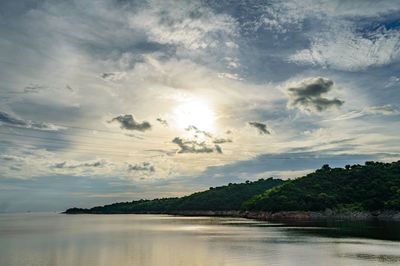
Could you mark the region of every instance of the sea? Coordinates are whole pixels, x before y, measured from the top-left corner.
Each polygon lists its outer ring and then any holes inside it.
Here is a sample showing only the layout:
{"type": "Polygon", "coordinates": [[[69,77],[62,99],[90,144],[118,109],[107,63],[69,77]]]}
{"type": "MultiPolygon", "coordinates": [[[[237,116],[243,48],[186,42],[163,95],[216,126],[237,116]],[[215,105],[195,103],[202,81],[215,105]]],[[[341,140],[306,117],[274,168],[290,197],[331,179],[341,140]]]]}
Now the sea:
{"type": "Polygon", "coordinates": [[[356,221],[269,222],[238,218],[216,217],[190,217],[162,215],[69,215],[54,213],[26,213],[24,214],[0,214],[0,266],[11,266],[137,266],[158,265],[162,266],[191,265],[211,266],[216,265],[258,265],[307,266],[314,265],[323,266],[358,265],[362,266],[377,265],[400,265],[400,222],[356,221]]]}

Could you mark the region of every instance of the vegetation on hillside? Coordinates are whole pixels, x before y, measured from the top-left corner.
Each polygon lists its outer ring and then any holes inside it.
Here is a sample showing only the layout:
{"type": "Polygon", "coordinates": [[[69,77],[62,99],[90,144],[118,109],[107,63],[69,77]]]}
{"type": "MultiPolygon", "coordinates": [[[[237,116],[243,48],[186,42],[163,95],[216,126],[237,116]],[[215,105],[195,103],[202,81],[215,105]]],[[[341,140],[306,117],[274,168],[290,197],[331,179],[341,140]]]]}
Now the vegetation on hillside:
{"type": "Polygon", "coordinates": [[[170,213],[178,211],[210,211],[247,210],[276,212],[283,211],[323,211],[327,209],[350,211],[400,210],[400,161],[391,163],[367,162],[363,165],[348,165],[344,168],[332,168],[326,165],[312,173],[297,179],[285,181],[272,178],[249,182],[218,187],[179,198],[167,198],[151,200],[142,200],[119,203],[86,209],[73,208],[66,211],[66,213],[170,213]]]}
{"type": "Polygon", "coordinates": [[[183,211],[187,210],[192,211],[203,211],[207,210],[214,211],[240,210],[243,203],[254,196],[263,192],[266,190],[284,183],[283,180],[270,178],[268,179],[260,179],[257,181],[252,182],[248,181],[239,184],[231,183],[229,185],[212,188],[206,191],[199,192],[180,198],[166,198],[150,200],[141,200],[129,202],[116,203],[109,205],[87,209],[72,208],[67,210],[66,213],[105,213],[109,214],[124,213],[142,213],[153,212],[166,213],[176,211],[183,211]]]}
{"type": "Polygon", "coordinates": [[[243,209],[252,210],[261,210],[274,212],[283,211],[322,211],[328,209],[356,211],[400,210],[400,161],[392,163],[368,162],[363,165],[348,165],[344,168],[330,168],[329,165],[325,165],[313,173],[297,179],[288,181],[281,186],[270,189],[261,194],[254,197],[243,204],[243,209]]]}

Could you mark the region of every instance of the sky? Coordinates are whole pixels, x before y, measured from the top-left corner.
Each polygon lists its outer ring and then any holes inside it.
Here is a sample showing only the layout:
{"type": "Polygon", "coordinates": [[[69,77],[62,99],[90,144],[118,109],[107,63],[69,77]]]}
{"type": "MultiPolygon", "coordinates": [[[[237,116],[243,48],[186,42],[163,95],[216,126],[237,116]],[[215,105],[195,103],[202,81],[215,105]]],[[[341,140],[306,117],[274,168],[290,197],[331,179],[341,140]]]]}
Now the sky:
{"type": "Polygon", "coordinates": [[[229,183],[270,177],[293,178],[304,175],[325,164],[337,167],[373,160],[390,162],[400,160],[400,3],[396,0],[352,0],[303,0],[267,1],[210,0],[196,1],[164,0],[75,0],[66,1],[34,0],[1,0],[0,8],[0,212],[61,211],[69,207],[89,207],[113,202],[186,195],[193,192],[229,183]]]}

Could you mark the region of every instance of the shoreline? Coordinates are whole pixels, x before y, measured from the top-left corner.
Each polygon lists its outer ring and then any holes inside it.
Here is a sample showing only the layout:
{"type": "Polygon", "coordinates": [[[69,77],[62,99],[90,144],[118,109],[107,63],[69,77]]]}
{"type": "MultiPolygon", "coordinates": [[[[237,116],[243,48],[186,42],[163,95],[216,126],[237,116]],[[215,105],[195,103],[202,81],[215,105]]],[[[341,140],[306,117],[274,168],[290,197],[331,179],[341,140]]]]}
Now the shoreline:
{"type": "Polygon", "coordinates": [[[266,221],[301,221],[324,220],[368,220],[391,221],[400,221],[400,212],[393,212],[389,211],[379,212],[336,212],[328,210],[324,212],[300,211],[285,211],[273,213],[261,211],[181,211],[166,213],[165,214],[188,216],[209,216],[232,217],[236,217],[266,221]]]}
{"type": "Polygon", "coordinates": [[[63,214],[97,214],[101,215],[124,214],[162,214],[184,216],[233,217],[267,221],[301,221],[324,220],[348,220],[363,221],[367,220],[390,221],[400,222],[400,212],[392,211],[362,212],[340,212],[329,210],[323,212],[303,211],[286,211],[271,213],[273,212],[257,211],[175,211],[161,212],[155,211],[124,213],[79,212],[73,213],[69,213],[63,212],[63,214]]]}

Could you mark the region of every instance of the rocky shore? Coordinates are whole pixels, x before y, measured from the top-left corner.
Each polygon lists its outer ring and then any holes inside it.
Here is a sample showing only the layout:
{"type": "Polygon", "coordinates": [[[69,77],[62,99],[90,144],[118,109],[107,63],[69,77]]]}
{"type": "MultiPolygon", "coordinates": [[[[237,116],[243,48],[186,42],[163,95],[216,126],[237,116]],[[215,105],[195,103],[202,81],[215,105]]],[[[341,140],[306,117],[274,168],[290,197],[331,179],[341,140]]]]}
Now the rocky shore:
{"type": "Polygon", "coordinates": [[[400,212],[388,211],[366,212],[342,212],[327,210],[323,212],[295,211],[286,211],[273,213],[260,211],[180,211],[165,213],[164,214],[180,215],[185,216],[209,216],[232,217],[237,217],[268,221],[287,220],[308,220],[331,219],[356,220],[370,220],[377,219],[375,220],[400,221],[400,212]]]}
{"type": "Polygon", "coordinates": [[[205,216],[228,217],[236,217],[268,221],[285,221],[296,220],[300,221],[329,219],[332,220],[370,220],[393,221],[400,221],[400,212],[392,211],[361,212],[349,211],[339,211],[327,210],[323,212],[299,211],[286,211],[271,213],[273,212],[257,211],[183,211],[161,212],[149,212],[119,213],[107,213],[88,211],[73,212],[75,211],[64,212],[67,214],[162,214],[188,216],[205,216]]]}

